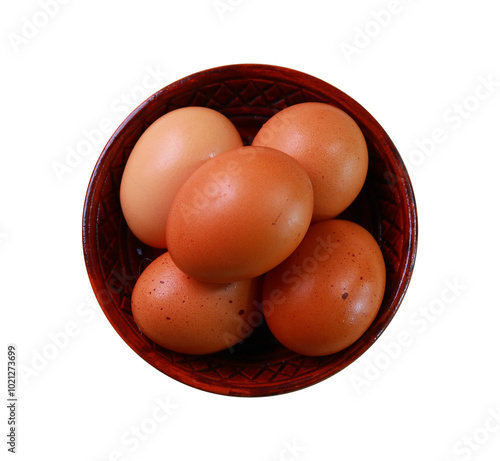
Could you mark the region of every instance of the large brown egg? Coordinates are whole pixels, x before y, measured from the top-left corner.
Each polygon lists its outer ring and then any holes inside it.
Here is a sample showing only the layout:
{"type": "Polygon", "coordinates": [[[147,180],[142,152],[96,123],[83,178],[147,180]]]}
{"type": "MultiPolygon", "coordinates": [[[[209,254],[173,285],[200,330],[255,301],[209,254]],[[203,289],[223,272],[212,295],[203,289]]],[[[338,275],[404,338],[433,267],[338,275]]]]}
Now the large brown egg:
{"type": "Polygon", "coordinates": [[[362,131],[351,117],[343,111],[329,104],[313,102],[306,102],[287,107],[270,118],[258,132],[253,142],[253,146],[267,146],[283,151],[296,159],[307,172],[312,182],[314,193],[314,203],[313,222],[336,217],[350,205],[360,192],[366,178],[368,166],[368,150],[362,131]]]}
{"type": "Polygon", "coordinates": [[[134,235],[149,246],[160,248],[166,248],[165,227],[168,213],[176,193],[191,173],[207,160],[222,152],[242,145],[241,137],[231,121],[222,114],[212,109],[201,107],[186,107],[171,111],[158,119],[145,130],[134,147],[126,164],[121,182],[120,193],[121,207],[128,226],[134,235]]]}
{"type": "Polygon", "coordinates": [[[181,272],[173,263],[170,254],[166,252],[153,261],[144,271],[137,281],[132,294],[132,311],[134,319],[142,332],[156,344],[176,352],[192,354],[208,354],[232,347],[251,333],[252,319],[248,318],[257,311],[259,295],[260,281],[257,279],[225,284],[213,284],[200,282],[181,272]]]}
{"type": "Polygon", "coordinates": [[[167,220],[166,233],[167,243],[173,260],[182,271],[201,280],[220,283],[248,279],[261,275],[286,259],[300,243],[310,224],[313,206],[313,195],[311,183],[307,174],[297,161],[281,152],[271,148],[247,146],[225,152],[209,160],[194,172],[182,186],[176,196],[167,220]]]}
{"type": "Polygon", "coordinates": [[[368,328],[375,318],[384,297],[386,273],[383,255],[377,243],[370,233],[356,223],[343,220],[329,220],[313,224],[297,249],[285,262],[266,274],[263,289],[263,304],[266,321],[274,336],[287,348],[304,355],[319,356],[335,353],[353,344],[368,328]]]}

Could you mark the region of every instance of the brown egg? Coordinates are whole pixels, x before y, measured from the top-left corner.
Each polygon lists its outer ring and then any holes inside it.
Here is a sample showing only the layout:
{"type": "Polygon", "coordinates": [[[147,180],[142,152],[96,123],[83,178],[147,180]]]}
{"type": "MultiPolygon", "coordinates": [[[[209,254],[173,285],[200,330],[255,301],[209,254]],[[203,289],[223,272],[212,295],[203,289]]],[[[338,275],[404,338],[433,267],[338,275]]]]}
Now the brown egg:
{"type": "Polygon", "coordinates": [[[274,335],[284,346],[298,353],[313,356],[320,356],[335,353],[349,346],[359,339],[374,320],[382,302],[385,289],[386,274],[383,256],[378,244],[369,232],[353,222],[342,220],[329,220],[313,224],[297,249],[288,259],[265,275],[263,290],[263,309],[267,324],[274,335]]]}
{"type": "Polygon", "coordinates": [[[222,114],[214,110],[202,107],[186,107],[169,112],[155,121],[142,135],[134,147],[125,167],[120,190],[120,198],[122,210],[127,223],[133,234],[143,242],[153,247],[166,248],[165,231],[167,216],[176,193],[191,173],[207,160],[222,152],[242,145],[241,137],[231,121],[222,114]]]}
{"type": "Polygon", "coordinates": [[[287,258],[297,247],[307,231],[311,218],[313,206],[313,195],[311,183],[305,171],[293,158],[279,151],[271,148],[246,146],[223,153],[205,163],[193,173],[183,185],[176,196],[167,220],[166,237],[170,253],[176,265],[184,272],[201,280],[218,283],[249,279],[261,275],[287,258]]]}
{"type": "Polygon", "coordinates": [[[314,193],[314,203],[313,222],[336,217],[349,206],[360,192],[366,178],[368,166],[368,150],[362,131],[351,117],[343,111],[333,106],[324,103],[308,102],[294,105],[282,110],[269,119],[258,132],[253,142],[253,146],[267,146],[283,151],[296,159],[307,172],[312,182],[314,193]]]}
{"type": "Polygon", "coordinates": [[[232,347],[250,334],[252,330],[251,325],[256,323],[249,318],[252,314],[258,318],[262,314],[257,314],[260,284],[258,279],[226,284],[213,284],[200,282],[181,272],[174,264],[168,251],[153,261],[144,271],[137,281],[132,294],[132,311],[135,321],[142,332],[156,344],[176,352],[191,354],[208,354],[232,347]]]}

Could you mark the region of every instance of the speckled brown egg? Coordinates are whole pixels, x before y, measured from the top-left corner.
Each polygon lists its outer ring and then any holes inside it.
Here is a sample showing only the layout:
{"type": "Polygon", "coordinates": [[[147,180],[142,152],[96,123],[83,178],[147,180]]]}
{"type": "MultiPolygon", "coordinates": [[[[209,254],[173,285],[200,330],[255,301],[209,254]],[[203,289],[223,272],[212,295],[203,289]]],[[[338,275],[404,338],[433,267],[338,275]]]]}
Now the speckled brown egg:
{"type": "Polygon", "coordinates": [[[352,203],[361,190],[367,175],[368,163],[368,152],[366,142],[361,130],[355,121],[346,113],[340,109],[328,104],[315,102],[307,102],[290,106],[277,113],[264,124],[257,134],[253,142],[253,146],[267,146],[283,151],[296,159],[307,172],[313,185],[314,201],[313,222],[336,217],[352,203]]]}
{"type": "Polygon", "coordinates": [[[344,220],[328,220],[313,224],[295,252],[279,266],[266,274],[263,289],[263,303],[266,321],[274,336],[286,347],[298,353],[313,356],[322,356],[337,352],[351,345],[362,336],[374,320],[381,305],[385,289],[386,273],[383,255],[376,241],[369,232],[357,224],[344,220]]]}
{"type": "Polygon", "coordinates": [[[192,106],[176,109],[162,116],[146,129],[135,145],[127,161],[121,182],[120,191],[121,207],[128,226],[134,235],[149,246],[160,248],[166,248],[165,229],[167,217],[175,195],[186,179],[204,162],[226,150],[242,146],[242,140],[237,130],[230,120],[221,113],[209,108],[192,106]]]}
{"type": "Polygon", "coordinates": [[[261,317],[258,313],[261,284],[259,279],[223,284],[215,284],[200,282],[181,272],[174,264],[168,251],[153,261],[144,271],[138,279],[134,288],[131,301],[133,318],[143,334],[157,344],[175,352],[191,354],[208,354],[232,347],[247,337],[252,331],[255,320],[250,316],[261,317]]]}
{"type": "Polygon", "coordinates": [[[166,240],[173,260],[182,271],[204,281],[219,283],[249,279],[262,275],[286,259],[297,247],[306,233],[310,223],[313,207],[313,192],[309,177],[296,160],[280,151],[270,148],[245,146],[222,153],[206,162],[192,174],[180,189],[173,202],[166,224],[166,240]]]}

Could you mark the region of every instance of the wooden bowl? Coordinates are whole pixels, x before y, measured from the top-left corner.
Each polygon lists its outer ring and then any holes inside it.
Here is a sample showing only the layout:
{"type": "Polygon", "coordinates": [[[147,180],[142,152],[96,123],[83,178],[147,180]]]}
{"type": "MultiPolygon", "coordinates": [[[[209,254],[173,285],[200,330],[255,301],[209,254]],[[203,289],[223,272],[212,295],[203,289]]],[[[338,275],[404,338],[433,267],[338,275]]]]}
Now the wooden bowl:
{"type": "Polygon", "coordinates": [[[361,356],[378,338],[392,319],[401,303],[411,278],[416,254],[417,234],[417,216],[413,190],[402,159],[386,132],[366,110],[342,91],[319,79],[295,70],[268,65],[244,64],[225,66],[202,71],[172,83],[149,98],[130,114],[112,136],[98,160],[89,183],[83,214],[83,251],[90,281],[98,301],[109,321],[121,337],[139,356],[168,376],[192,387],[219,394],[237,396],[270,396],[302,389],[332,376],[361,356]],[[187,355],[170,351],[154,344],[140,332],[131,314],[130,300],[135,281],[147,264],[164,251],[151,248],[137,240],[128,229],[120,208],[119,193],[120,183],[125,164],[135,143],[150,124],[169,111],[186,106],[205,106],[221,112],[235,124],[246,144],[250,144],[262,124],[279,110],[294,104],[312,101],[324,102],[338,107],[351,115],[363,132],[369,148],[369,172],[364,188],[357,199],[342,216],[357,222],[369,230],[380,244],[387,268],[387,282],[384,300],[376,319],[363,336],[350,347],[333,355],[318,357],[303,356],[286,349],[277,342],[263,323],[249,338],[231,350],[208,355],[187,355]]]}

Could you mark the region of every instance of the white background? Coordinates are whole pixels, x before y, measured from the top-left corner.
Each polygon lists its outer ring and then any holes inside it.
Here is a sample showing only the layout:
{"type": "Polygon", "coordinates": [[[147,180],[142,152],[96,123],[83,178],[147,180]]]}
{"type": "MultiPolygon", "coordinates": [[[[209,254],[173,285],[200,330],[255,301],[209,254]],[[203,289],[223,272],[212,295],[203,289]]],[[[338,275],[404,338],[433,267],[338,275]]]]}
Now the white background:
{"type": "MultiPolygon", "coordinates": [[[[370,459],[447,461],[500,459],[500,336],[498,204],[500,78],[498,9],[495,1],[419,0],[322,1],[206,0],[81,1],[31,0],[5,3],[0,14],[2,66],[0,91],[2,104],[0,249],[3,364],[8,342],[17,344],[19,357],[17,460],[225,460],[254,461],[339,459],[345,461],[370,459]],[[113,330],[95,302],[84,264],[81,242],[81,218],[84,196],[91,172],[110,133],[146,97],[179,78],[210,67],[245,62],[273,64],[294,68],[328,81],[354,98],[374,115],[393,139],[410,171],[418,203],[419,243],[417,262],[410,288],[394,321],[366,354],[339,374],[313,387],[283,396],[252,399],[223,397],[192,389],[161,374],[132,352],[113,330]]],[[[1,421],[2,451],[6,453],[7,411],[1,421]]]]}

